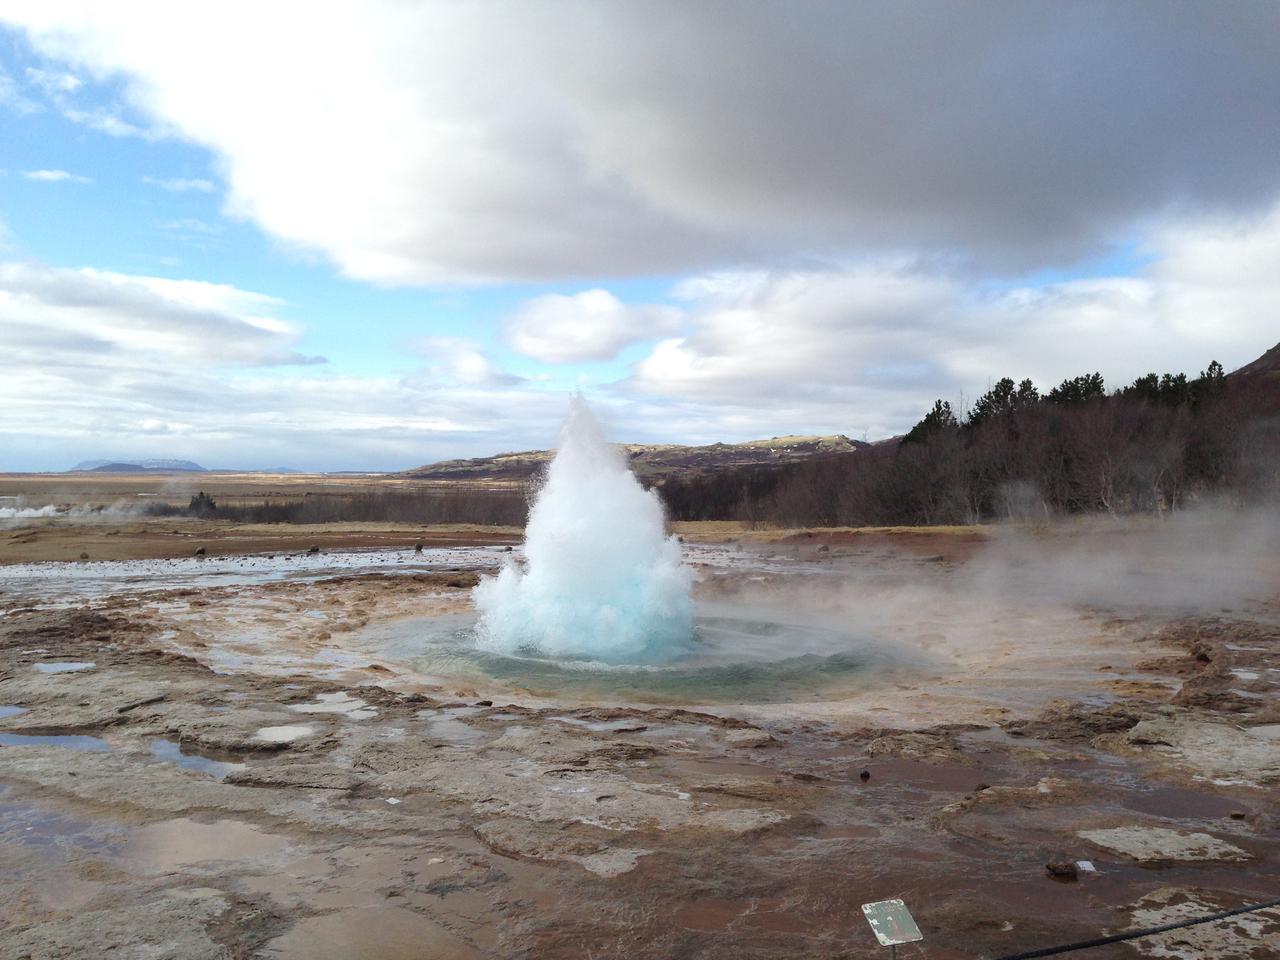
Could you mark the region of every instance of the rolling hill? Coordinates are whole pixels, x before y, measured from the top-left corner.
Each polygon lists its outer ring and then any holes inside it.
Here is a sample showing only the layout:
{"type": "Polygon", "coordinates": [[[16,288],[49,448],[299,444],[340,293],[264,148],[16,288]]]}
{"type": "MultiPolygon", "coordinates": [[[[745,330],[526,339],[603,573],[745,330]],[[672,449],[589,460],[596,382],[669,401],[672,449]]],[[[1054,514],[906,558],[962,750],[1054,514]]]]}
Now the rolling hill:
{"type": "MultiPolygon", "coordinates": [[[[781,465],[833,454],[853,452],[871,445],[842,435],[823,436],[785,436],[733,444],[718,443],[704,446],[627,444],[621,446],[634,472],[642,479],[660,479],[671,474],[707,473],[723,469],[759,465],[781,465]]],[[[538,472],[554,456],[554,449],[496,454],[489,457],[444,461],[419,467],[403,472],[399,476],[416,479],[517,480],[527,478],[538,472]]]]}

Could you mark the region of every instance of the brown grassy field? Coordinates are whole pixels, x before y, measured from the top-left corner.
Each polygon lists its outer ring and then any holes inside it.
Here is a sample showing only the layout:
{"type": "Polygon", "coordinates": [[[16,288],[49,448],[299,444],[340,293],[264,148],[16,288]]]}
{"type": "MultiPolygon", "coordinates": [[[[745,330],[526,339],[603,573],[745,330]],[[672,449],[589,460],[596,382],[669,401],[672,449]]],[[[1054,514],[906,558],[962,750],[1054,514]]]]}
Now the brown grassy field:
{"type": "Polygon", "coordinates": [[[504,489],[519,485],[501,481],[432,481],[385,474],[289,474],[209,472],[203,473],[0,473],[0,497],[19,497],[30,507],[49,505],[74,507],[107,506],[123,503],[164,502],[183,506],[196,492],[203,491],[228,504],[270,501],[295,501],[309,495],[340,496],[395,491],[422,491],[442,489],[504,489]]]}
{"type": "Polygon", "coordinates": [[[520,528],[456,524],[440,525],[416,525],[385,523],[361,523],[300,525],[288,524],[241,524],[218,521],[167,518],[141,521],[83,523],[65,520],[39,520],[0,529],[0,564],[48,561],[74,561],[86,554],[88,560],[132,560],[188,557],[203,548],[208,556],[306,552],[313,545],[325,550],[412,549],[418,542],[430,547],[519,542],[523,534],[520,528]]]}

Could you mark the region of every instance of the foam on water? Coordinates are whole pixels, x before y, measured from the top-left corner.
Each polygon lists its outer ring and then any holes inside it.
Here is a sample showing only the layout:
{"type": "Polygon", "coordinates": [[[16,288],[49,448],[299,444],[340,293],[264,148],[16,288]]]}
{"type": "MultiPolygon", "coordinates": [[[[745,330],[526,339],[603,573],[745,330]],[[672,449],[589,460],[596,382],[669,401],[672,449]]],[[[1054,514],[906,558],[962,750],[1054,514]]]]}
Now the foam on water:
{"type": "Polygon", "coordinates": [[[610,663],[636,663],[660,660],[686,652],[693,641],[692,572],[683,564],[678,540],[665,535],[663,511],[656,493],[642,489],[618,451],[606,444],[601,427],[582,398],[575,397],[546,479],[532,508],[526,532],[525,570],[510,561],[496,577],[484,577],[473,593],[481,617],[477,628],[477,645],[491,651],[595,660],[610,663]]]}

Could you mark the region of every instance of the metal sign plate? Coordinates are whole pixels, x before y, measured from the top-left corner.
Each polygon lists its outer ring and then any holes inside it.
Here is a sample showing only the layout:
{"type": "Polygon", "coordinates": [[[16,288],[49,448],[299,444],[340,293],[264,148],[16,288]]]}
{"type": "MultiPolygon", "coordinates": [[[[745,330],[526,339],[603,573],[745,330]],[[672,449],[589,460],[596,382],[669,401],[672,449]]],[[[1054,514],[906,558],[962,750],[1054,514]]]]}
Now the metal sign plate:
{"type": "Polygon", "coordinates": [[[890,946],[922,940],[923,936],[902,899],[894,899],[861,905],[862,909],[881,946],[890,946]]]}

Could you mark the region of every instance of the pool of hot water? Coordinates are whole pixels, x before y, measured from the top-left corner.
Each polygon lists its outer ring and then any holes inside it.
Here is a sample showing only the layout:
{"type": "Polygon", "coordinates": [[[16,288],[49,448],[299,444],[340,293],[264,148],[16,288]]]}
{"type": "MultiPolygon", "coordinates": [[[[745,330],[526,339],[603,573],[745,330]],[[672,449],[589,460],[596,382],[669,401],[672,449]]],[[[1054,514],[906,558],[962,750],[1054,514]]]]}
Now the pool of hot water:
{"type": "Polygon", "coordinates": [[[368,626],[361,632],[360,646],[426,676],[481,685],[493,684],[548,697],[664,704],[763,703],[834,699],[883,679],[888,670],[919,668],[920,653],[885,644],[836,625],[727,604],[699,603],[689,643],[668,659],[618,663],[540,655],[535,649],[504,653],[479,641],[474,614],[409,618],[368,626]]]}

